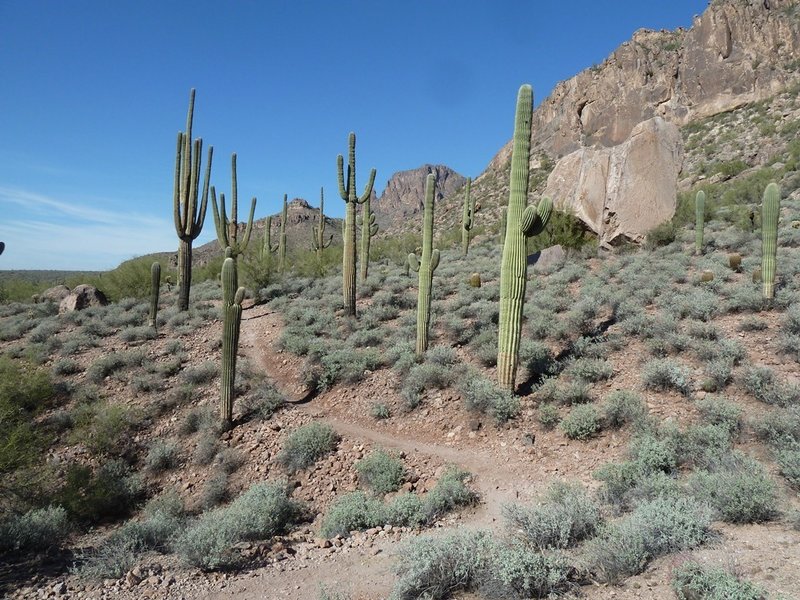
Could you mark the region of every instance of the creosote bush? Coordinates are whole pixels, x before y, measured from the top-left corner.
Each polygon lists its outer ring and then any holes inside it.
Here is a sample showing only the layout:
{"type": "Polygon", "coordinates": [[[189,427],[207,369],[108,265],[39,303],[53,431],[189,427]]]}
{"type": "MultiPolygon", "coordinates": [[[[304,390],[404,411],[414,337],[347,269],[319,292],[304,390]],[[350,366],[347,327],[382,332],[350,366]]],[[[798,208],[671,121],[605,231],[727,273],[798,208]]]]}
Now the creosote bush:
{"type": "Polygon", "coordinates": [[[405,469],[401,460],[382,450],[376,450],[357,462],[355,466],[360,482],[371,489],[375,494],[384,494],[396,491],[402,483],[405,475],[405,469]]]}
{"type": "Polygon", "coordinates": [[[287,438],[282,449],[277,458],[278,462],[289,472],[294,472],[309,467],[325,455],[334,450],[339,440],[339,436],[329,425],[318,422],[312,422],[293,431],[287,438]]]}
{"type": "Polygon", "coordinates": [[[21,515],[7,517],[0,521],[0,552],[8,551],[23,552],[42,550],[54,545],[59,545],[71,531],[71,527],[66,510],[62,507],[51,506],[44,508],[31,510],[21,515]]]}
{"type": "Polygon", "coordinates": [[[673,571],[672,586],[679,600],[711,599],[752,600],[764,600],[766,594],[762,587],[741,579],[732,573],[724,569],[704,566],[694,561],[687,561],[673,571]]]}

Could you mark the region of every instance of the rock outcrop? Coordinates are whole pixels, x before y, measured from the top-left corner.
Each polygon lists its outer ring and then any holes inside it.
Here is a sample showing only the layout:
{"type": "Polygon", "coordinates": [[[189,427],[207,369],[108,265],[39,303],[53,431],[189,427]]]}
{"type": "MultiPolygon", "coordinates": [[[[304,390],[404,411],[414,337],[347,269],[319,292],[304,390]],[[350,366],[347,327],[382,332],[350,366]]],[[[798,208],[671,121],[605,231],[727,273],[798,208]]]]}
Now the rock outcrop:
{"type": "Polygon", "coordinates": [[[71,291],[66,285],[57,285],[44,291],[36,297],[36,302],[45,302],[60,303],[65,298],[70,295],[71,291]]]}
{"type": "Polygon", "coordinates": [[[556,208],[573,213],[597,234],[601,245],[608,246],[625,238],[640,242],[644,233],[671,217],[675,212],[677,189],[677,178],[681,168],[683,151],[680,133],[676,125],[658,116],[636,125],[627,141],[610,148],[581,148],[562,158],[548,178],[545,194],[553,198],[556,208]]]}
{"type": "Polygon", "coordinates": [[[467,179],[445,165],[424,165],[416,169],[397,172],[388,180],[386,187],[380,197],[373,199],[371,207],[376,216],[376,220],[384,231],[391,231],[394,226],[399,226],[422,212],[424,200],[424,189],[426,177],[430,173],[434,173],[436,177],[435,202],[463,187],[467,179]]]}
{"type": "Polygon", "coordinates": [[[64,313],[79,310],[83,310],[91,306],[106,306],[109,302],[103,293],[92,285],[83,284],[75,287],[68,296],[61,301],[59,307],[59,313],[64,313]]]}

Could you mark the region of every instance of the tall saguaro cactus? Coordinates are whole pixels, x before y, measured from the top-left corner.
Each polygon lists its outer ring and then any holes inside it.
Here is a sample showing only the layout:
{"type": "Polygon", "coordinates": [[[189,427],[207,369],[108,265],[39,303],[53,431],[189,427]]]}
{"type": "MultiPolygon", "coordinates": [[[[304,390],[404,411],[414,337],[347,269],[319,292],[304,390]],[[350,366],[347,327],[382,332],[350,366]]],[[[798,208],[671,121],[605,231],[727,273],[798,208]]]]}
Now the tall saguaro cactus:
{"type": "Polygon", "coordinates": [[[223,326],[222,349],[221,382],[220,394],[221,400],[221,419],[225,428],[229,428],[232,424],[233,404],[235,389],[236,362],[242,312],[242,303],[245,292],[244,287],[238,287],[238,279],[236,263],[235,259],[229,257],[224,260],[222,268],[223,300],[223,326]]]}
{"type": "Polygon", "coordinates": [[[427,351],[430,322],[430,310],[432,291],[432,278],[440,260],[440,254],[438,249],[433,249],[434,194],[436,181],[434,173],[428,173],[426,180],[425,197],[423,217],[423,233],[422,254],[419,260],[414,252],[408,255],[408,263],[412,270],[419,273],[419,284],[417,314],[417,327],[416,354],[419,358],[427,351]]]}
{"type": "Polygon", "coordinates": [[[316,253],[318,259],[321,261],[323,250],[331,245],[333,237],[332,233],[326,243],[325,238],[325,226],[326,228],[324,210],[324,189],[320,188],[320,197],[319,220],[318,225],[313,226],[312,248],[316,253]]]}
{"type": "Polygon", "coordinates": [[[286,229],[288,218],[288,203],[287,205],[288,195],[284,195],[281,217],[279,241],[278,253],[279,255],[279,266],[281,273],[284,273],[286,269],[287,245],[287,238],[286,229]]]}
{"type": "Polygon", "coordinates": [[[699,255],[702,254],[704,232],[705,210],[705,192],[701,190],[697,192],[695,202],[696,221],[695,228],[695,254],[699,255]]]}
{"type": "Polygon", "coordinates": [[[526,84],[520,88],[517,99],[510,179],[510,190],[505,238],[502,257],[500,285],[499,334],[497,369],[499,386],[513,390],[517,366],[527,272],[526,238],[542,232],[552,211],[552,204],[549,198],[543,198],[537,207],[526,206],[529,181],[529,169],[532,105],[532,87],[526,84]]]}
{"type": "Polygon", "coordinates": [[[178,133],[174,182],[173,207],[175,229],[179,239],[178,258],[178,311],[188,310],[192,262],[192,243],[202,231],[206,213],[213,152],[213,147],[209,146],[202,191],[199,197],[200,202],[198,207],[198,187],[200,183],[202,139],[191,140],[195,92],[193,88],[190,92],[189,107],[187,116],[186,131],[178,133]]]}
{"type": "Polygon", "coordinates": [[[356,223],[361,229],[361,249],[360,272],[360,282],[366,281],[368,275],[370,246],[371,238],[377,234],[379,227],[375,221],[376,219],[375,215],[371,210],[371,197],[368,197],[362,206],[362,213],[356,217],[356,223]]]}
{"type": "Polygon", "coordinates": [[[273,247],[271,243],[271,238],[272,216],[268,216],[265,221],[265,225],[263,237],[259,248],[260,258],[263,260],[270,258],[272,254],[278,250],[277,246],[273,247]]]}
{"type": "Polygon", "coordinates": [[[215,189],[212,185],[211,192],[213,214],[218,240],[222,249],[230,248],[231,257],[235,260],[239,255],[244,253],[249,243],[253,223],[253,219],[257,200],[252,197],[249,215],[243,239],[239,242],[238,235],[238,194],[237,171],[236,164],[237,156],[234,152],[231,159],[232,171],[231,217],[227,216],[224,194],[220,194],[220,203],[218,208],[215,189]]]}
{"type": "Polygon", "coordinates": [[[470,238],[470,231],[474,225],[475,205],[474,197],[470,199],[471,183],[471,178],[468,178],[466,182],[462,218],[462,253],[465,257],[468,253],[470,238]]]}
{"type": "Polygon", "coordinates": [[[780,205],[780,187],[775,183],[770,183],[765,190],[762,203],[762,258],[761,275],[763,286],[763,298],[768,299],[774,298],[774,289],[776,269],[777,241],[777,233],[780,205]]]}
{"type": "Polygon", "coordinates": [[[372,169],[364,192],[360,197],[356,193],[355,149],[356,135],[352,131],[349,135],[349,152],[346,184],[344,174],[343,157],[340,153],[337,158],[337,170],[340,195],[346,204],[345,220],[343,226],[344,245],[343,250],[343,304],[347,315],[356,315],[356,283],[355,274],[356,252],[356,205],[364,203],[370,198],[373,188],[376,170],[372,169]]]}
{"type": "Polygon", "coordinates": [[[151,266],[151,301],[149,325],[155,329],[157,326],[157,316],[160,290],[161,272],[161,266],[159,262],[153,262],[151,266]]]}

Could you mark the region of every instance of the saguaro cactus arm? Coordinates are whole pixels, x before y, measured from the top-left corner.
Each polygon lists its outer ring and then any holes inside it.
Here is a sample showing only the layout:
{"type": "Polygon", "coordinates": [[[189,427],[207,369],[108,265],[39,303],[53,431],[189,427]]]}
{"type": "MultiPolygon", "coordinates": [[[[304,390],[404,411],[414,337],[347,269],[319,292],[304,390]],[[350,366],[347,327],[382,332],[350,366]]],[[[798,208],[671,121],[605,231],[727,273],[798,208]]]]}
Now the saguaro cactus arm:
{"type": "Polygon", "coordinates": [[[227,213],[224,194],[220,194],[220,201],[218,209],[215,188],[211,188],[212,208],[218,240],[222,249],[231,247],[231,254],[234,259],[245,252],[251,236],[257,199],[252,197],[249,214],[242,241],[238,241],[238,203],[237,156],[234,152],[231,159],[232,188],[230,217],[227,213]]]}

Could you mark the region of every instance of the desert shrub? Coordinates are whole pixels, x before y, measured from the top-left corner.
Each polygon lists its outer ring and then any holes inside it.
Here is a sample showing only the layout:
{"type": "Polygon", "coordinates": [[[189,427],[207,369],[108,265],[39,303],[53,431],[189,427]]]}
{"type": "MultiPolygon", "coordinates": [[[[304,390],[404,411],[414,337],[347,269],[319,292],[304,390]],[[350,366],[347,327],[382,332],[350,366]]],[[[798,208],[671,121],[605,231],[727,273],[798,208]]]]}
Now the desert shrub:
{"type": "Polygon", "coordinates": [[[375,348],[356,349],[345,346],[340,346],[328,351],[319,359],[320,371],[316,384],[316,390],[321,391],[328,389],[337,382],[354,383],[362,379],[366,371],[374,371],[384,363],[381,353],[375,348]]]}
{"type": "Polygon", "coordinates": [[[754,396],[758,400],[767,404],[774,404],[780,406],[787,406],[800,404],[800,386],[780,381],[773,370],[767,367],[751,366],[743,369],[740,382],[747,392],[754,396]]]}
{"type": "Polygon", "coordinates": [[[179,433],[182,435],[189,435],[201,431],[213,431],[217,425],[218,421],[213,409],[209,405],[204,405],[190,410],[179,427],[179,433]]]}
{"type": "Polygon", "coordinates": [[[328,425],[317,421],[297,428],[287,438],[282,449],[277,458],[279,462],[287,471],[294,472],[309,467],[326,454],[334,450],[339,440],[339,435],[328,425]]]}
{"type": "Polygon", "coordinates": [[[478,375],[474,375],[466,378],[459,388],[467,408],[469,410],[490,414],[497,423],[504,423],[518,415],[520,408],[519,399],[512,393],[498,387],[493,382],[478,375]]]}
{"type": "Polygon", "coordinates": [[[732,380],[734,362],[725,358],[717,358],[710,361],[705,367],[704,371],[708,378],[702,385],[704,391],[715,391],[725,388],[732,380]]]}
{"type": "Polygon", "coordinates": [[[741,427],[741,422],[742,410],[739,406],[723,397],[710,396],[697,401],[696,405],[700,413],[702,418],[706,423],[722,427],[728,431],[732,436],[738,433],[741,427]]]}
{"type": "Polygon", "coordinates": [[[490,597],[509,599],[547,598],[556,597],[570,586],[569,578],[573,569],[566,557],[558,551],[542,552],[520,544],[502,545],[494,544],[487,575],[482,586],[490,597]]]}
{"type": "Polygon", "coordinates": [[[766,596],[765,592],[761,587],[739,578],[725,569],[704,566],[696,562],[690,561],[684,563],[675,569],[672,576],[672,586],[679,600],[692,600],[696,599],[721,600],[729,599],[736,600],[763,600],[766,596]]]}
{"type": "Polygon", "coordinates": [[[537,419],[544,428],[548,430],[553,429],[561,420],[558,408],[554,405],[548,402],[540,404],[537,413],[537,419]]]}
{"type": "Polygon", "coordinates": [[[122,341],[130,343],[131,342],[142,341],[155,339],[157,336],[156,330],[152,327],[145,325],[146,326],[133,327],[129,327],[120,331],[119,336],[122,341]]]}
{"type": "Polygon", "coordinates": [[[763,319],[753,316],[748,316],[741,319],[737,325],[737,329],[744,332],[753,331],[762,331],[768,328],[768,323],[763,319]]]}
{"type": "Polygon", "coordinates": [[[343,591],[331,590],[325,585],[321,583],[317,596],[317,600],[352,600],[352,597],[347,593],[343,591]]]}
{"type": "Polygon", "coordinates": [[[285,399],[278,389],[269,381],[265,379],[254,386],[250,393],[240,401],[240,410],[247,418],[268,419],[284,405],[285,399]]]}
{"type": "Polygon", "coordinates": [[[65,485],[56,493],[54,501],[64,507],[70,516],[78,520],[93,523],[127,515],[140,499],[143,489],[140,478],[132,472],[129,466],[117,458],[104,463],[93,473],[89,467],[74,464],[67,469],[65,485]]]}
{"type": "Polygon", "coordinates": [[[667,221],[653,228],[646,233],[644,247],[649,250],[668,245],[675,241],[677,232],[675,226],[672,221],[667,221]]]}
{"type": "Polygon", "coordinates": [[[594,436],[601,430],[602,426],[599,414],[596,408],[590,404],[577,405],[573,407],[568,415],[561,421],[559,425],[566,436],[571,439],[582,440],[586,440],[594,436]]]}
{"type": "Polygon", "coordinates": [[[614,373],[612,365],[607,360],[596,358],[579,358],[571,363],[566,370],[568,374],[582,381],[590,382],[594,383],[600,381],[610,379],[614,373]]]}
{"type": "Polygon", "coordinates": [[[488,532],[463,530],[441,536],[422,536],[403,546],[399,553],[399,558],[394,568],[398,578],[391,596],[392,600],[415,600],[423,597],[432,600],[442,600],[449,597],[453,592],[470,589],[479,583],[491,560],[492,542],[488,532]]]}
{"type": "Polygon", "coordinates": [[[617,428],[621,427],[626,424],[634,424],[641,423],[646,419],[647,413],[647,407],[642,398],[634,392],[627,390],[617,390],[607,396],[604,406],[604,415],[605,421],[610,427],[617,428]]]}
{"type": "Polygon", "coordinates": [[[693,425],[686,428],[686,430],[675,435],[679,452],[679,463],[695,466],[706,467],[717,462],[727,454],[732,444],[732,432],[723,425],[693,425]]]}
{"type": "Polygon", "coordinates": [[[70,532],[71,528],[66,510],[62,507],[51,506],[44,508],[31,510],[21,515],[7,517],[0,521],[0,552],[8,551],[25,552],[43,550],[53,545],[59,545],[70,532]]]}
{"type": "Polygon", "coordinates": [[[256,483],[229,505],[205,513],[182,534],[175,543],[175,551],[185,563],[205,569],[213,569],[234,565],[241,559],[233,547],[240,542],[261,539],[268,539],[283,532],[302,516],[302,506],[289,498],[285,487],[271,483],[256,483]]]}
{"type": "Polygon", "coordinates": [[[178,465],[178,446],[176,442],[172,440],[166,440],[156,439],[150,446],[145,459],[145,468],[152,473],[159,473],[174,468],[178,465]]]}
{"type": "Polygon", "coordinates": [[[222,503],[228,497],[228,474],[222,471],[216,471],[209,476],[202,487],[200,494],[200,503],[204,510],[212,509],[222,503]]]}
{"type": "Polygon", "coordinates": [[[796,489],[800,489],[800,449],[792,449],[786,448],[778,450],[776,454],[776,458],[780,471],[781,475],[785,477],[791,486],[796,489]]]}
{"type": "Polygon", "coordinates": [[[423,499],[419,495],[412,493],[402,493],[394,498],[388,507],[388,511],[387,522],[392,525],[398,526],[419,527],[425,524],[424,503],[423,499]]]}
{"type": "Polygon", "coordinates": [[[75,411],[74,416],[76,428],[69,437],[76,442],[82,442],[94,455],[110,455],[117,456],[130,454],[132,449],[132,430],[139,425],[139,415],[135,409],[120,405],[109,404],[101,401],[92,405],[88,405],[80,411],[75,411]]]}
{"type": "Polygon", "coordinates": [[[219,368],[216,362],[212,361],[207,361],[195,367],[191,367],[184,370],[182,374],[182,378],[185,383],[193,385],[200,385],[208,383],[215,379],[218,376],[219,368]]]}
{"type": "Polygon", "coordinates": [[[91,365],[87,371],[87,378],[92,382],[98,384],[102,382],[105,378],[114,373],[133,366],[141,366],[146,356],[140,351],[124,351],[122,352],[113,352],[102,355],[91,365]]]}
{"type": "Polygon", "coordinates": [[[465,481],[471,476],[466,471],[450,466],[440,478],[433,490],[428,493],[424,500],[423,511],[425,522],[430,523],[452,510],[459,507],[473,505],[477,500],[477,495],[465,485],[465,481]]]}
{"type": "Polygon", "coordinates": [[[404,382],[401,392],[409,408],[414,408],[419,405],[422,393],[433,389],[442,389],[451,385],[455,379],[454,369],[450,366],[443,365],[438,362],[424,362],[411,368],[404,382]]]}
{"type": "Polygon", "coordinates": [[[668,553],[694,548],[708,539],[711,514],[707,507],[689,498],[670,498],[662,497],[641,504],[629,515],[617,522],[610,524],[595,538],[589,542],[586,549],[587,559],[592,568],[605,582],[616,583],[628,577],[642,572],[652,560],[668,553]]]}
{"type": "Polygon", "coordinates": [[[731,453],[716,465],[713,471],[697,471],[689,481],[690,489],[696,498],[707,503],[714,508],[722,520],[732,523],[750,523],[770,520],[777,515],[777,495],[775,485],[759,462],[745,455],[736,452],[731,453]]]}
{"type": "Polygon", "coordinates": [[[53,363],[52,370],[55,375],[72,375],[81,372],[83,369],[76,360],[69,358],[63,358],[53,363]]]}
{"type": "Polygon", "coordinates": [[[800,405],[783,409],[773,410],[754,422],[754,427],[759,438],[765,441],[774,447],[792,447],[800,444],[800,405]]]}
{"type": "Polygon", "coordinates": [[[387,405],[379,402],[371,403],[370,410],[370,414],[374,419],[379,420],[386,419],[391,416],[391,411],[387,405]]]}
{"type": "Polygon", "coordinates": [[[644,473],[662,472],[671,473],[676,469],[678,462],[677,438],[667,436],[659,437],[653,434],[648,433],[635,437],[631,444],[629,452],[634,464],[644,473]]]}
{"type": "Polygon", "coordinates": [[[572,381],[565,383],[561,383],[555,378],[550,377],[545,379],[535,393],[537,399],[545,403],[554,403],[569,406],[576,404],[580,404],[589,403],[593,401],[588,384],[578,381],[572,381]]]}
{"type": "Polygon", "coordinates": [[[684,395],[688,395],[692,390],[692,383],[690,379],[688,369],[669,359],[653,359],[645,364],[642,370],[642,378],[645,388],[660,391],[674,390],[679,392],[684,395]]]}
{"type": "Polygon", "coordinates": [[[130,380],[130,385],[133,392],[137,394],[153,392],[162,390],[165,382],[163,376],[147,373],[133,375],[130,380]]]}
{"type": "Polygon", "coordinates": [[[333,502],[325,516],[321,528],[321,535],[327,538],[334,537],[338,535],[345,537],[349,536],[350,532],[380,526],[388,521],[388,509],[379,499],[373,498],[360,491],[343,494],[333,502]]]}
{"type": "Polygon", "coordinates": [[[535,507],[526,507],[514,504],[504,505],[503,512],[507,526],[524,544],[539,550],[570,547],[594,534],[601,522],[600,508],[580,485],[558,483],[550,486],[542,504],[535,507]]]}
{"type": "Polygon", "coordinates": [[[357,462],[355,466],[360,482],[377,494],[384,494],[395,491],[399,488],[403,481],[405,474],[403,462],[382,450],[376,450],[357,462]]]}

